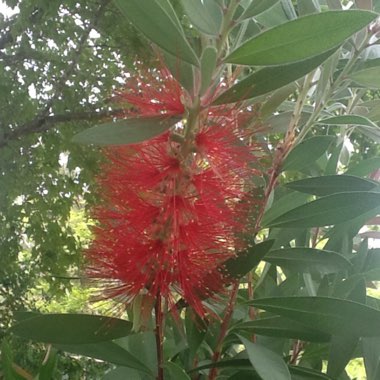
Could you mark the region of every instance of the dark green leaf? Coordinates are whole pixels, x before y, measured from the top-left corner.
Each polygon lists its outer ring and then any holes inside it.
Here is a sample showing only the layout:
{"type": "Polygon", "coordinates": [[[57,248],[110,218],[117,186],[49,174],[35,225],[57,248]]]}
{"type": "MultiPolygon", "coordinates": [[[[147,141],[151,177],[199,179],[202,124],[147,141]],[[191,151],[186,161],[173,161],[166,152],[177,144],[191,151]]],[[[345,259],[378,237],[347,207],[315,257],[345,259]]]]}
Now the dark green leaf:
{"type": "Polygon", "coordinates": [[[332,175],[326,176],[308,178],[284,184],[285,186],[293,190],[309,194],[320,196],[330,195],[331,194],[349,191],[369,191],[378,186],[378,183],[368,180],[363,179],[359,177],[347,175],[332,175]]]}
{"type": "Polygon", "coordinates": [[[190,380],[190,378],[186,373],[183,368],[172,362],[168,361],[169,362],[164,363],[163,367],[164,369],[165,379],[170,380],[190,380]]]}
{"type": "Polygon", "coordinates": [[[298,11],[300,15],[304,15],[314,13],[320,12],[320,5],[318,1],[319,0],[297,0],[298,10],[298,11]]]}
{"type": "Polygon", "coordinates": [[[368,338],[362,339],[363,357],[366,371],[367,379],[370,380],[375,380],[380,378],[380,338],[376,337],[377,338],[368,338]]]}
{"type": "Polygon", "coordinates": [[[234,279],[239,279],[250,271],[262,260],[265,255],[270,249],[275,241],[272,240],[268,240],[253,246],[249,248],[245,251],[239,254],[236,258],[232,258],[226,261],[223,265],[223,270],[229,278],[234,279]]]}
{"type": "Polygon", "coordinates": [[[289,370],[282,358],[282,357],[276,354],[272,351],[258,344],[253,343],[242,337],[238,337],[244,345],[246,349],[249,359],[252,365],[255,370],[263,379],[280,380],[291,380],[291,378],[289,370]]]}
{"type": "Polygon", "coordinates": [[[149,380],[155,380],[156,378],[155,376],[151,376],[147,377],[140,373],[136,370],[131,368],[123,367],[118,367],[106,373],[102,379],[105,380],[149,380]]]}
{"type": "Polygon", "coordinates": [[[333,136],[315,136],[303,141],[292,149],[284,161],[282,168],[282,170],[301,170],[307,167],[314,162],[324,154],[328,149],[331,144],[336,138],[333,136]]]}
{"type": "Polygon", "coordinates": [[[205,364],[198,367],[192,369],[187,372],[191,373],[199,371],[204,369],[217,368],[229,368],[244,369],[251,368],[251,365],[249,359],[239,359],[235,358],[237,359],[223,360],[216,362],[205,364]]]}
{"type": "Polygon", "coordinates": [[[364,11],[331,11],[305,16],[278,26],[264,32],[248,41],[229,55],[225,60],[229,63],[251,65],[278,65],[290,63],[303,60],[318,55],[343,43],[347,38],[367,25],[377,17],[375,13],[364,11]]]}
{"type": "Polygon", "coordinates": [[[2,371],[1,375],[4,376],[4,380],[24,380],[24,377],[19,375],[15,370],[14,368],[13,357],[12,351],[9,343],[6,339],[2,339],[0,349],[1,347],[0,354],[0,362],[2,371]]]}
{"type": "Polygon", "coordinates": [[[339,335],[374,336],[380,336],[380,311],[359,303],[341,299],[325,297],[275,297],[259,299],[250,302],[253,306],[285,317],[296,321],[314,329],[322,331],[328,334],[339,335]]]}
{"type": "Polygon", "coordinates": [[[380,157],[371,157],[373,158],[366,159],[361,161],[355,165],[352,166],[348,168],[345,174],[353,175],[363,177],[368,175],[380,168],[380,157]]]}
{"type": "Polygon", "coordinates": [[[223,14],[221,9],[219,5],[213,0],[194,0],[190,1],[186,0],[181,1],[185,12],[189,18],[192,24],[202,32],[209,35],[217,36],[219,35],[222,22],[223,18],[223,14]]]}
{"type": "Polygon", "coordinates": [[[352,267],[351,263],[342,255],[336,252],[322,250],[304,247],[297,247],[293,248],[287,248],[271,251],[262,259],[265,261],[270,263],[292,271],[309,272],[318,272],[322,274],[335,273],[350,270],[352,267]]]}
{"type": "Polygon", "coordinates": [[[345,336],[339,335],[341,336],[333,336],[330,347],[330,351],[328,361],[327,374],[333,378],[338,378],[344,370],[346,366],[350,361],[359,341],[358,337],[350,335],[345,336]]]}
{"type": "Polygon", "coordinates": [[[306,368],[298,366],[289,366],[289,368],[292,378],[292,380],[333,380],[333,379],[325,374],[309,368],[306,368]]]}
{"type": "Polygon", "coordinates": [[[257,1],[252,1],[251,3],[246,9],[242,15],[238,20],[242,20],[253,17],[261,13],[262,13],[275,5],[279,0],[255,0],[257,1]]]}
{"type": "Polygon", "coordinates": [[[101,124],[85,130],[74,136],[73,141],[79,143],[101,145],[119,145],[139,143],[159,135],[167,130],[176,123],[180,119],[166,116],[156,116],[154,117],[135,118],[119,120],[109,123],[101,124]]]}
{"type": "Polygon", "coordinates": [[[36,380],[50,380],[55,378],[54,373],[56,368],[57,360],[58,360],[57,353],[55,349],[50,347],[49,349],[48,356],[44,358],[44,360],[40,368],[39,367],[38,379],[36,380]]]}
{"type": "Polygon", "coordinates": [[[252,321],[240,323],[233,327],[233,331],[247,331],[255,334],[267,336],[280,337],[292,339],[298,339],[311,342],[326,342],[330,341],[330,335],[320,331],[313,329],[289,319],[277,316],[275,317],[263,318],[252,321]]]}
{"type": "Polygon", "coordinates": [[[263,225],[267,225],[273,220],[283,214],[293,209],[306,203],[310,199],[310,195],[305,194],[297,192],[292,192],[283,196],[277,200],[275,200],[271,207],[265,212],[262,222],[263,225]]]}
{"type": "Polygon", "coordinates": [[[326,60],[329,56],[335,52],[335,48],[313,58],[291,64],[273,67],[268,67],[257,71],[240,81],[218,97],[214,102],[216,104],[230,103],[261,96],[295,81],[315,69],[326,60]]]}
{"type": "Polygon", "coordinates": [[[29,339],[41,342],[56,344],[83,344],[107,341],[130,334],[132,326],[130,322],[119,319],[93,315],[79,314],[39,314],[41,315],[26,319],[12,326],[10,330],[13,333],[25,339],[29,339]]]}
{"type": "Polygon", "coordinates": [[[369,119],[363,116],[355,115],[340,115],[342,116],[338,116],[319,120],[317,123],[319,124],[334,125],[354,125],[371,127],[378,128],[378,126],[373,122],[369,119]]]}
{"type": "Polygon", "coordinates": [[[217,55],[217,51],[214,47],[210,46],[209,46],[204,49],[204,50],[201,57],[201,89],[200,91],[202,94],[209,88],[214,70],[216,65],[217,55]]]}
{"type": "Polygon", "coordinates": [[[175,56],[185,61],[195,65],[199,64],[198,59],[185,37],[183,31],[179,27],[179,22],[176,18],[175,12],[172,9],[169,14],[167,9],[171,9],[171,5],[167,3],[163,7],[162,1],[152,0],[130,0],[126,1],[122,0],[115,0],[115,2],[126,18],[149,39],[168,52],[175,56]]]}
{"type": "Polygon", "coordinates": [[[327,196],[298,207],[288,212],[269,222],[265,227],[319,227],[341,223],[347,221],[372,210],[374,211],[374,215],[376,215],[376,209],[380,204],[380,193],[370,192],[348,192],[344,193],[338,193],[327,196]]]}
{"type": "Polygon", "coordinates": [[[75,354],[89,357],[115,364],[135,369],[145,373],[151,374],[151,372],[140,360],[117,344],[111,341],[104,342],[99,342],[87,344],[74,344],[76,345],[55,344],[54,346],[63,351],[75,354]]]}
{"type": "Polygon", "coordinates": [[[361,86],[367,87],[368,88],[372,88],[376,89],[380,88],[380,66],[376,66],[378,67],[372,67],[357,71],[349,75],[350,76],[348,77],[361,86]]]}

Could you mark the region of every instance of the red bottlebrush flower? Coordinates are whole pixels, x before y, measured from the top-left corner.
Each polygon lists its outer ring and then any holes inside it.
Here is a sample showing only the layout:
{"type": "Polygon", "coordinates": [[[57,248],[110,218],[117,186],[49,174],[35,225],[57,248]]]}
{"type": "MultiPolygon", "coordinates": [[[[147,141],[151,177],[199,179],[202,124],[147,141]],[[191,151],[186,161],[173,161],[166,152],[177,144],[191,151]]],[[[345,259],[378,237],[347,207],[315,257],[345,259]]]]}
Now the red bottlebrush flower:
{"type": "MultiPolygon", "coordinates": [[[[205,316],[206,310],[203,300],[221,291],[226,281],[220,268],[243,244],[237,233],[241,234],[248,227],[245,218],[249,209],[249,192],[254,184],[250,178],[258,172],[253,168],[254,156],[236,127],[238,112],[234,109],[230,112],[215,109],[205,112],[211,119],[210,124],[199,125],[189,141],[175,142],[170,131],[145,143],[109,148],[105,151],[108,160],[98,181],[103,193],[103,203],[92,212],[100,225],[94,230],[95,238],[87,253],[89,262],[88,275],[95,279],[104,281],[105,296],[129,302],[141,294],[164,297],[171,307],[182,296],[200,316],[205,316]],[[244,201],[244,208],[240,205],[244,201]]],[[[170,115],[182,114],[184,110],[181,100],[182,89],[166,70],[162,70],[149,83],[135,79],[137,85],[119,97],[134,105],[139,116],[149,116],[162,113],[170,115]]]]}
{"type": "Polygon", "coordinates": [[[126,111],[126,115],[130,116],[135,115],[144,117],[149,116],[162,115],[162,114],[170,116],[181,115],[184,113],[185,109],[182,102],[183,91],[180,85],[170,73],[168,69],[164,67],[152,71],[142,70],[142,75],[128,78],[124,91],[119,91],[116,95],[116,99],[120,102],[126,102],[134,107],[126,111]]]}

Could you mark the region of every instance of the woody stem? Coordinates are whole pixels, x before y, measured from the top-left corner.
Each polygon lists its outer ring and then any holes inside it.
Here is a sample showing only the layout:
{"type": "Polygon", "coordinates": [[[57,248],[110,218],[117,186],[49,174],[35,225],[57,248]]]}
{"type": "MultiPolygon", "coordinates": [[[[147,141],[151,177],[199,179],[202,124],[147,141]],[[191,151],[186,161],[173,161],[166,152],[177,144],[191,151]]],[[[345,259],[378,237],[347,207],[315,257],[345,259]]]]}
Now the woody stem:
{"type": "Polygon", "coordinates": [[[155,325],[156,323],[155,332],[156,341],[157,359],[157,375],[156,380],[164,380],[163,363],[164,365],[163,348],[163,321],[164,317],[162,309],[162,298],[160,293],[157,294],[155,309],[155,325]]]}
{"type": "MultiPolygon", "coordinates": [[[[227,334],[229,325],[233,314],[234,307],[238,293],[239,287],[239,281],[236,281],[233,285],[233,287],[231,291],[230,296],[229,302],[226,308],[225,314],[222,322],[219,336],[216,345],[212,359],[213,363],[217,363],[220,359],[222,354],[222,350],[223,342],[227,334]]],[[[219,370],[215,367],[211,369],[208,380],[215,380],[219,370]]]]}

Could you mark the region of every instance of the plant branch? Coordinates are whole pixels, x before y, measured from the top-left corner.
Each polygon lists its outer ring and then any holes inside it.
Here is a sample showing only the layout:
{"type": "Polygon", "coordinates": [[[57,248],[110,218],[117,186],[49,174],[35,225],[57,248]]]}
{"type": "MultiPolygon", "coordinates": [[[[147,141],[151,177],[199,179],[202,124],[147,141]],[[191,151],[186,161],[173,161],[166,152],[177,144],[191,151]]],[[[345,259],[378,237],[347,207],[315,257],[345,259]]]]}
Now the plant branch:
{"type": "Polygon", "coordinates": [[[112,117],[120,114],[121,110],[117,109],[115,110],[89,111],[76,112],[54,115],[47,115],[42,118],[38,117],[5,133],[0,141],[0,148],[7,146],[9,142],[29,134],[39,132],[43,132],[55,127],[57,124],[71,122],[88,120],[89,121],[99,120],[112,117]]]}
{"type": "MultiPolygon", "coordinates": [[[[217,363],[220,359],[222,354],[222,350],[223,342],[227,334],[229,325],[233,314],[234,307],[236,300],[239,288],[239,281],[236,281],[233,285],[230,295],[230,298],[226,308],[225,314],[222,322],[219,336],[217,341],[212,360],[213,363],[217,363]]],[[[219,370],[215,367],[211,369],[208,380],[215,380],[219,370]]]]}
{"type": "Polygon", "coordinates": [[[155,321],[156,325],[155,330],[156,343],[157,359],[157,375],[156,380],[164,380],[163,363],[164,365],[163,345],[164,323],[164,316],[162,308],[162,298],[160,293],[158,293],[156,298],[155,311],[155,321]]]}

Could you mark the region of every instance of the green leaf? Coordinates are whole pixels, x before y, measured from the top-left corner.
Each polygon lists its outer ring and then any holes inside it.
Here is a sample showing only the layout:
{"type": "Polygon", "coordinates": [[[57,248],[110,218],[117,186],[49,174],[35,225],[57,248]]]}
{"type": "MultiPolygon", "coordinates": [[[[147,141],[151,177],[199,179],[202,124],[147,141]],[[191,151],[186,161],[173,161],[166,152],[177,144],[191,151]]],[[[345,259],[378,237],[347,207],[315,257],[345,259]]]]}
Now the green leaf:
{"type": "Polygon", "coordinates": [[[367,25],[377,17],[375,13],[364,11],[331,11],[305,16],[275,27],[258,35],[245,43],[230,54],[224,61],[230,63],[248,65],[278,65],[290,63],[303,60],[320,54],[338,46],[353,34],[367,25]]]}
{"type": "Polygon", "coordinates": [[[345,173],[346,174],[358,176],[363,177],[368,175],[380,168],[380,157],[374,157],[367,159],[363,160],[358,163],[354,165],[349,167],[345,173]]]}
{"type": "Polygon", "coordinates": [[[271,251],[262,259],[265,261],[270,263],[292,271],[307,272],[311,272],[313,273],[318,272],[322,274],[335,273],[352,269],[351,263],[342,255],[336,252],[303,247],[297,247],[293,248],[287,248],[271,251]]]}
{"type": "Polygon", "coordinates": [[[240,323],[234,326],[232,331],[245,331],[259,335],[303,340],[305,341],[322,343],[323,342],[329,342],[331,338],[330,335],[320,331],[309,328],[304,325],[283,317],[276,316],[276,317],[263,318],[252,321],[240,323]]]}
{"type": "Polygon", "coordinates": [[[197,66],[199,65],[199,60],[184,35],[183,30],[179,28],[180,24],[176,16],[174,11],[169,3],[162,5],[162,1],[154,0],[127,0],[114,0],[116,4],[126,18],[142,33],[150,40],[166,51],[179,58],[187,62],[197,66]]]}
{"type": "Polygon", "coordinates": [[[380,311],[362,304],[347,300],[325,297],[275,297],[269,298],[257,299],[249,303],[256,307],[296,321],[308,327],[333,335],[352,335],[360,337],[373,336],[380,336],[380,311]]]}
{"type": "Polygon", "coordinates": [[[340,115],[342,116],[338,116],[324,119],[317,121],[317,124],[336,125],[354,125],[371,127],[378,128],[378,126],[373,122],[369,119],[363,116],[355,115],[340,115]]]}
{"type": "MultiPolygon", "coordinates": [[[[204,369],[217,368],[225,368],[246,369],[250,369],[251,367],[250,361],[248,359],[236,358],[236,357],[233,359],[221,360],[217,362],[213,362],[199,366],[195,368],[190,369],[188,372],[189,373],[197,372],[204,369]]],[[[237,355],[241,356],[240,354],[237,355]]]]}
{"type": "Polygon", "coordinates": [[[256,343],[253,343],[243,337],[239,336],[239,338],[244,345],[246,349],[249,359],[252,365],[255,370],[263,379],[280,380],[291,380],[291,378],[289,370],[282,358],[282,357],[278,355],[272,351],[256,343]]]}
{"type": "Polygon", "coordinates": [[[41,314],[27,319],[26,319],[12,326],[10,330],[14,334],[26,339],[55,344],[80,344],[93,343],[107,341],[130,334],[132,326],[130,322],[120,319],[106,317],[93,315],[79,314],[41,314]]]}
{"type": "Polygon", "coordinates": [[[380,66],[375,66],[377,67],[372,67],[357,71],[349,75],[348,77],[355,82],[361,86],[363,86],[367,88],[372,88],[376,89],[380,88],[380,66]]]}
{"type": "Polygon", "coordinates": [[[349,335],[345,336],[334,336],[331,341],[330,350],[328,361],[327,374],[331,377],[335,379],[339,377],[351,359],[354,352],[358,344],[358,337],[349,335]]]}
{"type": "Polygon", "coordinates": [[[270,95],[268,99],[263,105],[261,108],[261,117],[264,119],[273,114],[281,104],[282,103],[290,96],[290,94],[294,93],[296,89],[296,87],[295,83],[291,83],[291,84],[285,86],[277,90],[270,95]]]}
{"type": "Polygon", "coordinates": [[[363,357],[366,371],[367,379],[370,380],[375,380],[380,378],[380,338],[368,338],[362,339],[363,357]]]}
{"type": "Polygon", "coordinates": [[[376,209],[380,204],[380,193],[370,192],[347,192],[345,193],[337,193],[321,198],[298,207],[288,212],[269,222],[266,227],[320,227],[344,222],[372,210],[376,213],[376,209]]]}
{"type": "Polygon", "coordinates": [[[251,18],[257,15],[266,11],[270,8],[274,6],[279,0],[255,0],[257,1],[252,1],[251,3],[246,9],[241,16],[240,15],[239,21],[249,18],[251,18]]]}
{"type": "Polygon", "coordinates": [[[209,88],[214,70],[216,65],[217,55],[217,50],[212,46],[207,46],[204,50],[201,57],[201,89],[200,91],[202,94],[209,88]]]}
{"type": "Polygon", "coordinates": [[[102,379],[105,380],[133,380],[155,380],[156,378],[155,376],[151,376],[147,377],[140,373],[136,370],[131,368],[123,367],[118,367],[106,373],[102,379]]]}
{"type": "Polygon", "coordinates": [[[193,90],[193,72],[194,66],[184,61],[180,60],[176,57],[169,53],[163,51],[163,57],[165,61],[166,66],[170,71],[173,76],[190,94],[193,90]]]}
{"type": "Polygon", "coordinates": [[[197,351],[204,339],[207,331],[207,326],[205,322],[194,312],[192,308],[188,307],[186,310],[185,319],[185,325],[187,342],[189,347],[189,355],[193,361],[197,351]]]}
{"type": "Polygon", "coordinates": [[[0,361],[1,367],[0,367],[2,371],[0,374],[4,376],[4,380],[24,380],[24,377],[19,375],[15,370],[13,364],[13,356],[11,348],[9,343],[7,339],[2,339],[0,349],[0,361]]]}
{"type": "Polygon", "coordinates": [[[238,254],[237,258],[232,258],[226,261],[223,265],[222,269],[230,279],[239,279],[253,269],[262,259],[272,246],[274,242],[273,240],[268,240],[261,243],[255,245],[249,248],[245,251],[238,254]]]}
{"type": "Polygon", "coordinates": [[[306,203],[310,199],[309,195],[296,192],[291,192],[285,195],[278,199],[276,199],[272,206],[265,212],[262,222],[263,225],[268,225],[268,223],[283,214],[293,209],[306,203]]]}
{"type": "Polygon", "coordinates": [[[214,102],[214,104],[222,104],[235,102],[263,95],[289,84],[302,77],[315,69],[326,60],[329,56],[335,52],[335,48],[315,57],[302,61],[291,64],[273,67],[264,68],[253,73],[236,84],[219,96],[214,102]]]}
{"type": "Polygon", "coordinates": [[[291,170],[298,171],[303,169],[307,167],[314,162],[324,154],[328,149],[331,144],[335,139],[335,136],[315,136],[303,141],[299,144],[294,147],[287,156],[283,163],[282,170],[291,170]]]}
{"type": "Polygon", "coordinates": [[[135,144],[150,139],[159,135],[167,130],[176,123],[179,119],[162,115],[164,116],[146,117],[118,120],[114,122],[98,125],[83,131],[74,136],[73,141],[77,143],[101,145],[114,145],[135,144]]]}
{"type": "Polygon", "coordinates": [[[45,357],[43,362],[40,368],[39,369],[38,378],[35,380],[49,380],[54,379],[54,373],[56,368],[57,360],[58,362],[57,352],[55,349],[50,347],[48,353],[48,357],[45,357]]]}
{"type": "Polygon", "coordinates": [[[331,194],[349,191],[371,191],[379,185],[378,183],[358,177],[349,175],[330,175],[328,176],[324,176],[308,178],[292,182],[286,183],[284,186],[293,190],[309,194],[320,196],[330,195],[331,194]]]}
{"type": "Polygon", "coordinates": [[[333,380],[333,379],[325,374],[315,370],[298,366],[289,366],[289,369],[292,376],[292,380],[333,380]]]}
{"type": "Polygon", "coordinates": [[[182,368],[176,364],[170,361],[169,361],[163,364],[165,379],[170,380],[191,380],[189,376],[186,373],[183,368],[182,368]]]}
{"type": "Polygon", "coordinates": [[[140,360],[116,343],[111,341],[107,341],[105,342],[100,342],[85,344],[66,345],[64,344],[55,344],[54,346],[61,350],[74,354],[85,356],[115,364],[135,369],[145,373],[151,374],[150,369],[145,366],[140,360]]]}
{"type": "Polygon", "coordinates": [[[319,0],[298,0],[297,3],[298,7],[298,11],[300,15],[304,15],[314,13],[320,12],[321,11],[319,2],[317,1],[319,0]]]}
{"type": "Polygon", "coordinates": [[[185,12],[189,18],[191,23],[198,29],[202,32],[209,35],[215,36],[219,35],[223,19],[223,14],[222,10],[218,4],[213,0],[194,0],[190,1],[186,0],[182,0],[181,2],[185,12]]]}

